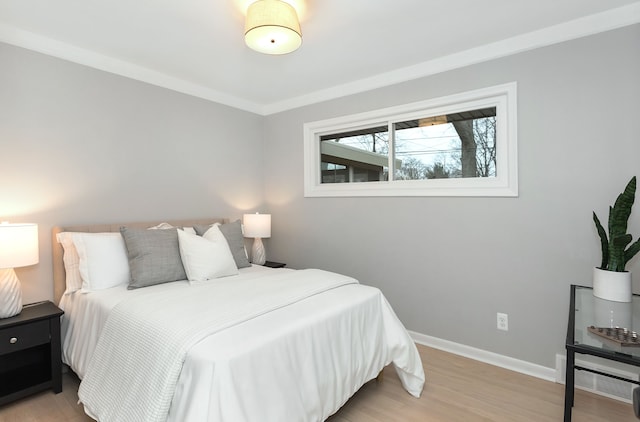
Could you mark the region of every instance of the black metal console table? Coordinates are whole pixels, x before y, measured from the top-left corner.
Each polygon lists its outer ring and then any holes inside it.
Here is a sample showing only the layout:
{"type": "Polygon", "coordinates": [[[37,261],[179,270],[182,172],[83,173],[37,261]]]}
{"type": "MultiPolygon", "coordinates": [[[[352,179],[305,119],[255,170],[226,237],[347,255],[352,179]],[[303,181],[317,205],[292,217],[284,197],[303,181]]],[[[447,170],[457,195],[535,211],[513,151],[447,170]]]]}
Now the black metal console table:
{"type": "MultiPolygon", "coordinates": [[[[588,327],[613,327],[618,326],[633,331],[632,323],[634,314],[640,315],[640,295],[634,295],[631,303],[610,302],[594,297],[592,288],[583,286],[571,285],[570,306],[566,342],[567,357],[566,364],[564,422],[571,422],[572,409],[574,402],[574,392],[575,370],[582,370],[613,378],[640,385],[640,382],[599,371],[575,365],[575,354],[585,354],[640,367],[640,347],[634,346],[624,346],[616,342],[589,332],[588,327]]],[[[635,327],[637,331],[640,327],[635,327]]]]}

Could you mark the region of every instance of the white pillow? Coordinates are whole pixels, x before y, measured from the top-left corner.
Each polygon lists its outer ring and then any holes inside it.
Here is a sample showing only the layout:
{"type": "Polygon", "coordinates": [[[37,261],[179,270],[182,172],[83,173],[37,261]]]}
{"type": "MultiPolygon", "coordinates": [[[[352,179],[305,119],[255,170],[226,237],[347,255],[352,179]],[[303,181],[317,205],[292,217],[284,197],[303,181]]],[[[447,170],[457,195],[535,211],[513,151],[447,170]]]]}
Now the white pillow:
{"type": "Polygon", "coordinates": [[[57,240],[62,246],[64,251],[63,254],[63,259],[66,277],[65,281],[66,283],[66,289],[63,295],[67,295],[81,289],[82,287],[82,279],[79,270],[79,262],[80,260],[72,237],[77,233],[69,232],[61,232],[56,235],[57,240]]]}
{"type": "Polygon", "coordinates": [[[88,292],[110,288],[122,284],[127,284],[130,280],[130,274],[126,247],[121,233],[73,233],[73,239],[79,258],[79,271],[82,278],[82,292],[88,292]]]}
{"type": "MultiPolygon", "coordinates": [[[[249,257],[249,256],[245,245],[244,250],[244,252],[247,259],[248,261],[249,257]]],[[[215,226],[219,228],[219,227],[221,224],[217,222],[215,223],[213,223],[211,227],[213,227],[215,226]]],[[[241,231],[244,237],[244,225],[241,224],[241,231]]],[[[206,235],[206,231],[205,234],[202,236],[205,237],[206,235]]],[[[194,231],[195,233],[195,230],[194,231]]],[[[225,239],[226,241],[226,238],[225,239]]],[[[228,242],[227,243],[228,245],[228,242]]]]}
{"type": "Polygon", "coordinates": [[[201,237],[182,230],[178,230],[179,247],[183,265],[189,282],[200,282],[226,276],[234,275],[238,274],[238,270],[226,240],[218,227],[214,226],[205,233],[205,236],[201,237]],[[205,237],[208,232],[212,232],[209,237],[205,237]]]}

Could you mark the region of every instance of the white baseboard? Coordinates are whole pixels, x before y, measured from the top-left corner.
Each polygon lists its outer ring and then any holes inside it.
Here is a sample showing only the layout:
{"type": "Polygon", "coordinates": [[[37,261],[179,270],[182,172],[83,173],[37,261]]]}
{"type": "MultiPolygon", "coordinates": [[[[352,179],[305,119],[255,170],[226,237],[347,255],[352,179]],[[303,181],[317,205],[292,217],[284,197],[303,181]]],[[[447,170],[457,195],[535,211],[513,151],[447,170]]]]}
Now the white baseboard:
{"type": "MultiPolygon", "coordinates": [[[[564,385],[564,376],[566,361],[565,355],[556,355],[556,368],[550,368],[465,345],[411,331],[407,331],[416,343],[430,347],[517,372],[564,385]]],[[[580,389],[628,403],[632,403],[632,393],[636,385],[622,381],[583,371],[576,371],[575,380],[575,388],[580,389]]],[[[639,375],[587,361],[576,360],[577,365],[598,370],[632,380],[637,380],[639,375]]]]}
{"type": "Polygon", "coordinates": [[[442,339],[411,331],[408,331],[413,340],[417,343],[437,349],[486,363],[531,376],[556,383],[556,372],[555,368],[550,368],[484,350],[442,339]]]}

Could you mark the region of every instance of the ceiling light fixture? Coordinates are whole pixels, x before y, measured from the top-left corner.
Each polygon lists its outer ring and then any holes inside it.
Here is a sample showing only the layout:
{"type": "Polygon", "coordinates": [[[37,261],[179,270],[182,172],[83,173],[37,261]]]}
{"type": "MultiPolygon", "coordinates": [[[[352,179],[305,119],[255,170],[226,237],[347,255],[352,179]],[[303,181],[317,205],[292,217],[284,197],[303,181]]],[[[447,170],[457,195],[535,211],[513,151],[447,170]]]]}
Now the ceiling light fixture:
{"type": "Polygon", "coordinates": [[[278,55],[292,52],[299,48],[302,43],[302,35],[296,11],[290,4],[280,0],[258,0],[250,5],[247,11],[245,26],[245,41],[248,47],[261,53],[278,55]]]}

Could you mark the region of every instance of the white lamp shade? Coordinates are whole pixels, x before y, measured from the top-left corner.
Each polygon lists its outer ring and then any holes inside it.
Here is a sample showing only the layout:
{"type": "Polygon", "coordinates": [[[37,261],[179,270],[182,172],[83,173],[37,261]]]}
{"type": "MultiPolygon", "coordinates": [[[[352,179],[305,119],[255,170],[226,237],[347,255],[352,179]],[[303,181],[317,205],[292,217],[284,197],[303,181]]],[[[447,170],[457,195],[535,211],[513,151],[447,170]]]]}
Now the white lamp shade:
{"type": "Polygon", "coordinates": [[[244,236],[251,238],[269,238],[271,235],[271,214],[257,214],[246,214],[243,216],[244,230],[244,236]]]}
{"type": "Polygon", "coordinates": [[[2,223],[0,226],[0,268],[11,268],[22,267],[37,264],[39,261],[38,236],[38,226],[35,224],[16,224],[2,223]]]}
{"type": "Polygon", "coordinates": [[[267,54],[285,54],[297,50],[302,43],[302,35],[296,11],[290,4],[279,0],[258,0],[250,5],[248,9],[245,24],[245,42],[252,50],[267,54]]]}

